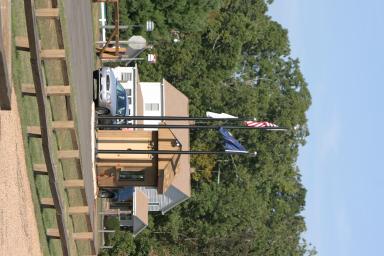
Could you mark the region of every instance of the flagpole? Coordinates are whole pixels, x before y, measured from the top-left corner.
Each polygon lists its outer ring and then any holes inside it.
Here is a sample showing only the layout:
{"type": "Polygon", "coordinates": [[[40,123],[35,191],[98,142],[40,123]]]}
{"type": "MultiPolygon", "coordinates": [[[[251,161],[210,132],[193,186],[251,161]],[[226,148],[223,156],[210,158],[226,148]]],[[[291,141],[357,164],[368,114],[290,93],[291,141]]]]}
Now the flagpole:
{"type": "Polygon", "coordinates": [[[161,154],[169,154],[190,155],[211,154],[240,154],[245,155],[247,154],[252,155],[256,155],[255,153],[243,151],[185,151],[165,150],[96,150],[97,155],[98,154],[152,154],[156,155],[161,154]]]}
{"type": "Polygon", "coordinates": [[[221,128],[228,129],[252,129],[267,130],[284,131],[288,130],[286,128],[276,127],[258,127],[250,126],[218,125],[179,125],[169,124],[171,125],[165,124],[113,124],[97,124],[96,127],[99,128],[120,128],[118,129],[125,128],[158,128],[179,129],[217,129],[221,128]]]}
{"type": "Polygon", "coordinates": [[[239,117],[233,118],[222,118],[202,117],[198,117],[178,116],[108,116],[100,115],[99,114],[98,119],[103,120],[113,119],[132,120],[157,120],[161,121],[165,120],[184,121],[245,121],[254,120],[254,118],[243,118],[245,117],[237,118],[239,117]]]}

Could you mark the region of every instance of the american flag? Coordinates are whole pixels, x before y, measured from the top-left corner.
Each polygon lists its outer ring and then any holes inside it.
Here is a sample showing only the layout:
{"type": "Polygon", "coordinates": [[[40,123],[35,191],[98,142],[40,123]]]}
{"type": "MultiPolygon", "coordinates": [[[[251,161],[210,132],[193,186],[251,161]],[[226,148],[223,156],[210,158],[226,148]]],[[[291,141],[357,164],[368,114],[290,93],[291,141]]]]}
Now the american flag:
{"type": "Polygon", "coordinates": [[[245,121],[244,124],[249,127],[278,127],[277,125],[266,121],[245,121]]]}

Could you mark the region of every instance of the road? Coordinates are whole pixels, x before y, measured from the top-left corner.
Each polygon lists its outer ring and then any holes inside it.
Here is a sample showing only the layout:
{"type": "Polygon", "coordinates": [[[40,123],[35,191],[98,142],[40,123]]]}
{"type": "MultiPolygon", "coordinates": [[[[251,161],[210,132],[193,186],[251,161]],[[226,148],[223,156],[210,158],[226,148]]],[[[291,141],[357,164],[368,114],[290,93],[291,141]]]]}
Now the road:
{"type": "Polygon", "coordinates": [[[71,53],[70,69],[71,75],[71,82],[75,90],[76,110],[78,127],[79,145],[81,153],[81,163],[83,171],[83,176],[87,198],[87,202],[91,210],[91,221],[93,226],[94,221],[93,210],[95,206],[94,194],[95,194],[93,183],[91,145],[91,120],[92,98],[92,73],[94,66],[94,49],[91,1],[80,0],[64,0],[64,8],[68,33],[69,45],[71,53]]]}

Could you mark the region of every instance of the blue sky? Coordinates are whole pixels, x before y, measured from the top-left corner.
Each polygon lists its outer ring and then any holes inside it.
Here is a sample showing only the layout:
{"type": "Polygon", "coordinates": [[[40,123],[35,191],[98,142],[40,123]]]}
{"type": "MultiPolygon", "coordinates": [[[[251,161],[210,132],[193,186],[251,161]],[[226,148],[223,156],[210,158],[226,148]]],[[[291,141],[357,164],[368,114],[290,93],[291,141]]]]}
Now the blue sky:
{"type": "Polygon", "coordinates": [[[384,13],[384,1],[380,0],[288,0],[275,0],[268,13],[288,30],[293,56],[301,59],[301,68],[309,85],[313,100],[311,108],[308,113],[309,125],[311,134],[305,147],[301,150],[299,163],[307,193],[306,209],[304,213],[308,229],[304,237],[315,245],[320,255],[383,255],[381,246],[384,242],[384,168],[382,164],[384,157],[383,113],[384,109],[384,13]]]}

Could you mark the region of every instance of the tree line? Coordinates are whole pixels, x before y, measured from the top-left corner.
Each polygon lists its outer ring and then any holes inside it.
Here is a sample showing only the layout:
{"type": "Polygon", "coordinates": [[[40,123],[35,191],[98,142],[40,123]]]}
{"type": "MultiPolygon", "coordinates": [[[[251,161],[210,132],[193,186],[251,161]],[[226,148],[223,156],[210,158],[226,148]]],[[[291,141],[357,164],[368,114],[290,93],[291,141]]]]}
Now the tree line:
{"type": "MultiPolygon", "coordinates": [[[[269,132],[254,130],[233,130],[233,134],[248,150],[256,150],[259,154],[254,158],[239,156],[194,156],[191,163],[194,168],[191,199],[164,215],[151,213],[148,228],[135,238],[123,232],[119,232],[114,239],[116,247],[103,253],[117,256],[124,251],[131,255],[314,255],[317,251],[301,237],[306,228],[302,212],[304,208],[306,190],[303,186],[297,162],[299,147],[305,144],[305,139],[309,135],[306,113],[311,104],[311,96],[300,68],[299,60],[291,57],[287,30],[269,16],[267,12],[272,0],[140,0],[120,0],[120,12],[121,24],[144,24],[148,20],[153,20],[157,26],[153,32],[147,33],[143,27],[132,27],[121,35],[126,38],[132,35],[143,35],[153,46],[159,60],[155,65],[143,62],[139,63],[141,81],[155,81],[165,78],[190,98],[190,116],[204,116],[206,111],[225,112],[233,115],[255,117],[259,120],[266,120],[288,128],[287,132],[269,132]],[[219,168],[221,173],[219,184],[217,183],[219,168]]],[[[191,147],[195,150],[222,150],[221,141],[216,131],[205,130],[191,133],[191,147]]]]}

